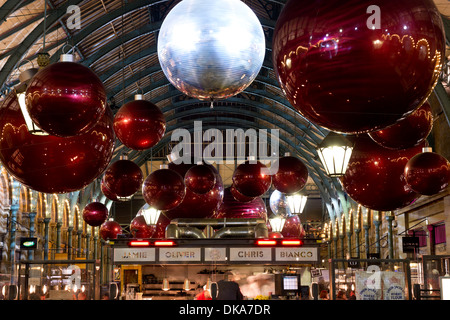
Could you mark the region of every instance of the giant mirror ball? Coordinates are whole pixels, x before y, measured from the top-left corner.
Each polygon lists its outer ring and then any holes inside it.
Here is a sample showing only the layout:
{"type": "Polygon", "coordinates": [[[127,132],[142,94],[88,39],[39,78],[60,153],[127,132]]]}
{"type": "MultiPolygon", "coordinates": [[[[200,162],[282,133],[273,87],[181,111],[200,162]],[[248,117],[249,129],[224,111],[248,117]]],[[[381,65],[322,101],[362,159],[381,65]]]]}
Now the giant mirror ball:
{"type": "Polygon", "coordinates": [[[281,192],[277,190],[274,190],[271,195],[269,199],[269,205],[271,210],[275,215],[280,216],[286,217],[291,215],[292,214],[287,201],[286,194],[281,192]]]}
{"type": "Polygon", "coordinates": [[[238,0],[182,0],[168,14],[163,22],[159,33],[157,46],[158,56],[162,69],[168,80],[179,90],[188,96],[204,100],[228,98],[241,92],[250,85],[260,71],[265,55],[265,37],[261,24],[253,11],[244,3],[238,0]]]}
{"type": "Polygon", "coordinates": [[[160,109],[154,104],[149,101],[141,99],[136,99],[123,105],[117,112],[114,119],[114,128],[117,138],[126,146],[131,149],[140,151],[148,149],[152,147],[158,143],[164,135],[166,128],[166,124],[164,116],[160,109]]]}
{"type": "Polygon", "coordinates": [[[249,197],[258,197],[264,194],[270,187],[272,183],[272,178],[269,174],[265,174],[261,169],[267,169],[267,167],[259,161],[248,160],[239,165],[235,170],[232,177],[233,184],[237,191],[243,195],[249,197]]]}
{"type": "Polygon", "coordinates": [[[368,133],[371,138],[377,143],[385,148],[396,149],[406,149],[417,145],[424,141],[430,133],[433,127],[433,116],[430,104],[426,102],[421,106],[405,118],[390,126],[380,130],[368,133]]]}
{"type": "Polygon", "coordinates": [[[450,180],[450,164],[448,160],[440,154],[431,151],[429,152],[424,152],[417,154],[408,161],[405,167],[404,172],[407,184],[411,187],[411,189],[420,194],[430,196],[443,191],[448,187],[450,180]]]}
{"type": "Polygon", "coordinates": [[[99,226],[103,224],[107,218],[109,213],[107,208],[103,203],[99,202],[94,202],[90,203],[84,208],[82,213],[83,219],[88,225],[95,227],[99,226]]]}
{"type": "MultiPolygon", "coordinates": [[[[285,156],[277,159],[278,170],[272,177],[272,182],[274,187],[279,191],[283,193],[290,194],[296,193],[304,188],[307,182],[309,176],[307,167],[301,160],[296,157],[292,156],[285,156]]],[[[277,163],[274,163],[275,168],[277,163]]]]}
{"type": "Polygon", "coordinates": [[[100,227],[99,231],[100,237],[104,240],[112,239],[116,239],[119,234],[122,234],[122,228],[119,223],[113,220],[108,220],[103,223],[100,227]]]}
{"type": "Polygon", "coordinates": [[[341,179],[343,188],[352,199],[363,206],[373,210],[384,211],[392,211],[405,207],[413,202],[421,196],[412,190],[406,182],[404,171],[405,166],[412,157],[421,152],[425,142],[418,146],[409,149],[395,150],[384,148],[375,143],[366,133],[357,137],[347,137],[355,143],[345,175],[341,179]]]}
{"type": "Polygon", "coordinates": [[[303,1],[289,0],[283,8],[276,25],[273,38],[273,60],[277,78],[286,97],[299,113],[315,124],[336,132],[352,134],[365,133],[383,128],[393,124],[418,108],[429,96],[437,82],[444,59],[445,47],[444,29],[439,12],[432,0],[381,0],[375,2],[371,0],[309,0],[303,1]],[[375,4],[380,14],[378,20],[377,9],[371,10],[375,4]]]}
{"type": "Polygon", "coordinates": [[[77,135],[85,133],[92,129],[101,118],[105,111],[107,106],[106,101],[106,93],[103,84],[97,75],[89,68],[79,63],[67,61],[59,61],[39,70],[35,76],[31,79],[26,92],[26,104],[31,118],[40,128],[52,135],[64,137],[77,135]]]}
{"type": "Polygon", "coordinates": [[[223,200],[219,207],[218,211],[214,214],[213,218],[221,219],[226,218],[235,218],[252,219],[254,218],[259,219],[263,219],[267,222],[267,209],[264,200],[259,197],[254,198],[252,201],[246,202],[240,202],[236,200],[231,193],[230,187],[224,189],[224,195],[223,200]]]}
{"type": "Polygon", "coordinates": [[[145,202],[154,208],[160,210],[169,210],[178,206],[183,200],[186,194],[186,190],[184,180],[180,174],[170,169],[161,168],[148,175],[142,186],[142,192],[145,202]]]}
{"type": "Polygon", "coordinates": [[[126,159],[122,159],[114,162],[107,168],[104,174],[102,181],[108,191],[113,194],[117,197],[122,198],[130,197],[136,193],[142,185],[143,179],[143,175],[142,171],[138,165],[132,161],[126,159]]]}
{"type": "Polygon", "coordinates": [[[0,160],[10,174],[20,182],[33,190],[46,193],[66,193],[82,189],[93,181],[105,171],[113,155],[115,138],[113,128],[113,116],[109,107],[98,123],[91,130],[84,134],[66,138],[49,135],[45,136],[33,135],[28,131],[15,94],[11,92],[0,107],[0,127],[2,134],[0,141],[0,160]]]}

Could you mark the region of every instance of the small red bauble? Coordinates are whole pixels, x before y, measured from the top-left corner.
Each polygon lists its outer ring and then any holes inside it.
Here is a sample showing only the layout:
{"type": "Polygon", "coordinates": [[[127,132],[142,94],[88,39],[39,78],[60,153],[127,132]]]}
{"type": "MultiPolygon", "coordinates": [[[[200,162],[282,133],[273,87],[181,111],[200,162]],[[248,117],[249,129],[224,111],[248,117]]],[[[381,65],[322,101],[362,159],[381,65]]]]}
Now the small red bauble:
{"type": "Polygon", "coordinates": [[[269,239],[274,239],[283,238],[283,235],[281,233],[275,232],[269,232],[268,237],[269,235],[269,239]]]}
{"type": "Polygon", "coordinates": [[[278,18],[273,38],[273,59],[274,69],[282,90],[294,108],[311,122],[335,132],[356,134],[378,130],[393,124],[418,108],[428,97],[438,80],[445,56],[445,33],[439,12],[432,0],[380,0],[375,3],[370,0],[308,0],[304,1],[288,0],[278,18]]]}
{"type": "Polygon", "coordinates": [[[232,181],[233,179],[233,184],[238,191],[245,196],[250,197],[258,197],[262,195],[271,187],[272,179],[270,175],[265,173],[264,171],[269,169],[265,165],[258,161],[248,160],[238,166],[233,174],[232,181]]]}
{"type": "Polygon", "coordinates": [[[126,198],[130,197],[136,193],[142,185],[143,179],[143,174],[141,170],[137,164],[129,160],[121,159],[111,164],[105,172],[103,179],[103,182],[107,190],[118,198],[126,198]]]}
{"type": "Polygon", "coordinates": [[[404,119],[393,125],[380,130],[369,133],[369,136],[377,143],[385,148],[396,149],[404,149],[416,146],[425,140],[433,128],[433,117],[431,107],[429,103],[425,102],[422,106],[404,119]]]}
{"type": "Polygon", "coordinates": [[[263,219],[267,222],[267,209],[264,201],[259,197],[254,198],[251,202],[237,202],[231,193],[230,187],[224,189],[224,195],[223,200],[217,212],[213,217],[218,219],[229,218],[241,218],[248,219],[252,218],[263,219]]]}
{"type": "Polygon", "coordinates": [[[233,184],[232,186],[231,184],[230,191],[235,200],[239,202],[247,202],[251,201],[256,198],[254,197],[249,197],[245,196],[238,191],[233,184]]]}
{"type": "Polygon", "coordinates": [[[28,86],[26,93],[26,100],[27,108],[32,119],[40,128],[52,135],[64,137],[77,135],[85,133],[92,129],[101,118],[105,111],[107,106],[105,89],[102,82],[92,70],[82,64],[66,61],[54,63],[42,69],[33,77],[28,86]]]}
{"type": "Polygon", "coordinates": [[[408,161],[405,167],[404,172],[407,184],[411,187],[411,189],[420,194],[430,196],[443,191],[448,187],[450,180],[450,162],[442,156],[434,152],[429,151],[417,154],[408,161]]]}
{"type": "Polygon", "coordinates": [[[274,187],[280,192],[288,194],[292,194],[297,192],[304,188],[306,184],[308,177],[308,170],[304,163],[299,159],[295,157],[291,156],[286,156],[281,158],[272,165],[276,167],[278,164],[278,169],[277,173],[272,176],[272,182],[274,187]]]}
{"type": "Polygon", "coordinates": [[[294,214],[288,217],[287,218],[282,231],[281,234],[286,238],[303,238],[305,235],[305,231],[301,223],[300,217],[299,216],[294,214]]]}
{"type": "Polygon", "coordinates": [[[98,226],[102,225],[104,223],[108,216],[108,210],[106,206],[102,203],[100,202],[93,202],[89,204],[83,209],[83,210],[82,216],[84,221],[91,226],[95,227],[98,226]]]}
{"type": "Polygon", "coordinates": [[[341,179],[343,187],[349,196],[356,202],[370,209],[381,211],[393,211],[404,207],[410,204],[421,196],[413,191],[406,182],[404,174],[404,169],[406,164],[412,157],[421,152],[423,144],[409,149],[395,150],[385,148],[378,145],[366,134],[354,138],[349,136],[349,139],[354,139],[354,148],[345,174],[341,179]]]}
{"type": "Polygon", "coordinates": [[[72,137],[65,138],[49,135],[45,136],[33,135],[28,131],[15,94],[11,93],[0,107],[0,129],[4,137],[0,141],[0,159],[7,171],[21,183],[34,190],[46,193],[66,193],[82,189],[92,182],[104,172],[113,156],[114,146],[113,116],[109,107],[98,123],[87,133],[72,137]]]}
{"type": "Polygon", "coordinates": [[[113,220],[108,220],[102,224],[99,230],[100,237],[104,240],[111,239],[116,239],[119,234],[122,234],[122,229],[119,223],[113,220]]]}
{"type": "Polygon", "coordinates": [[[170,169],[162,168],[151,173],[145,180],[142,187],[142,193],[145,201],[152,207],[159,210],[169,210],[174,208],[181,204],[186,194],[184,179],[176,172],[170,169]]]}
{"type": "Polygon", "coordinates": [[[151,238],[153,233],[154,233],[155,227],[153,226],[147,225],[143,216],[139,215],[141,216],[137,216],[131,221],[130,226],[130,232],[134,238],[151,238]]]}
{"type": "Polygon", "coordinates": [[[201,164],[192,167],[187,171],[184,177],[184,181],[187,188],[191,191],[198,194],[204,194],[210,191],[214,186],[216,182],[216,176],[209,166],[201,164]]]}
{"type": "Polygon", "coordinates": [[[158,143],[164,135],[166,128],[166,124],[164,116],[160,109],[154,104],[148,101],[144,100],[142,95],[136,95],[136,99],[125,104],[119,109],[115,116],[114,123],[114,128],[117,138],[127,147],[134,150],[145,150],[152,147],[158,143]]]}

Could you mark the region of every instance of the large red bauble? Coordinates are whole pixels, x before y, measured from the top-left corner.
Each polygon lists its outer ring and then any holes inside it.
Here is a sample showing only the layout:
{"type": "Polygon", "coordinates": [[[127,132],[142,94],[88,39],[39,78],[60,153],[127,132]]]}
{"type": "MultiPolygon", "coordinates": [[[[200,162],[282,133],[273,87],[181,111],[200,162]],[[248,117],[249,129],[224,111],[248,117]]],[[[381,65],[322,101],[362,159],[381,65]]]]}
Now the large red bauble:
{"type": "Polygon", "coordinates": [[[34,190],[46,193],[66,193],[82,189],[93,181],[105,171],[113,155],[114,147],[113,115],[109,107],[98,123],[87,133],[77,136],[65,138],[50,135],[44,136],[32,135],[28,131],[15,94],[10,93],[0,108],[0,127],[3,137],[0,141],[0,159],[7,171],[21,183],[34,190]]]}
{"type": "Polygon", "coordinates": [[[369,136],[377,143],[385,148],[396,149],[406,149],[418,145],[426,139],[433,127],[433,116],[430,104],[426,101],[421,107],[417,109],[411,114],[402,120],[393,125],[380,130],[369,133],[369,136]]]}
{"type": "Polygon", "coordinates": [[[101,181],[101,190],[105,197],[113,201],[120,201],[116,195],[105,185],[104,178],[101,181]]]}
{"type": "Polygon", "coordinates": [[[122,234],[122,229],[119,223],[113,220],[108,220],[102,224],[99,230],[100,237],[104,240],[111,239],[116,239],[119,234],[122,234]]]}
{"type": "Polygon", "coordinates": [[[277,21],[273,39],[273,62],[277,77],[282,89],[290,103],[305,117],[316,124],[336,132],[356,134],[377,130],[393,124],[418,108],[429,96],[437,82],[444,59],[445,47],[444,28],[438,11],[432,0],[380,0],[375,3],[371,0],[309,0],[303,1],[289,0],[284,7],[277,21]]]}
{"type": "Polygon", "coordinates": [[[305,187],[308,177],[308,170],[304,163],[299,159],[295,157],[291,156],[287,156],[280,158],[277,162],[273,164],[276,167],[278,164],[278,169],[277,173],[272,176],[272,182],[274,187],[279,191],[283,193],[290,194],[296,193],[305,187]]]}
{"type": "Polygon", "coordinates": [[[450,180],[450,164],[448,160],[439,154],[432,152],[424,152],[416,155],[408,161],[405,167],[404,172],[407,184],[416,192],[423,195],[433,195],[443,191],[448,187],[450,180]]]}
{"type": "Polygon", "coordinates": [[[384,148],[375,143],[367,134],[357,136],[354,140],[355,145],[345,174],[341,179],[343,187],[349,196],[356,202],[370,209],[381,211],[390,211],[400,209],[414,202],[420,195],[413,191],[406,182],[404,174],[404,169],[407,162],[415,155],[420,153],[425,142],[416,147],[400,150],[395,150],[384,148]]]}
{"type": "Polygon", "coordinates": [[[114,124],[114,128],[117,138],[127,147],[134,150],[145,150],[152,147],[158,143],[164,135],[166,128],[166,124],[164,116],[160,109],[154,104],[149,101],[143,100],[135,100],[127,103],[122,106],[115,115],[114,124]]]}
{"type": "Polygon", "coordinates": [[[82,213],[83,219],[87,224],[94,227],[102,225],[104,223],[108,216],[108,210],[106,206],[102,203],[100,202],[93,202],[89,204],[84,208],[82,213]]]}
{"type": "Polygon", "coordinates": [[[142,185],[143,179],[143,175],[142,171],[138,165],[132,161],[123,159],[116,161],[109,166],[105,172],[103,179],[104,184],[106,189],[113,194],[118,198],[125,198],[130,197],[136,193],[142,185]]]}
{"type": "Polygon", "coordinates": [[[303,238],[305,235],[305,231],[301,223],[300,217],[296,214],[292,215],[287,218],[282,231],[281,234],[282,234],[284,238],[303,238]]]}
{"type": "Polygon", "coordinates": [[[254,218],[267,220],[267,211],[266,206],[263,199],[259,197],[254,198],[251,202],[242,202],[236,201],[232,194],[231,195],[230,187],[224,189],[224,195],[223,200],[216,214],[214,214],[213,218],[221,219],[226,218],[239,218],[250,219],[254,218]]]}
{"type": "Polygon", "coordinates": [[[190,168],[186,173],[184,177],[184,181],[187,188],[191,191],[198,194],[204,194],[210,191],[214,186],[216,182],[216,175],[210,167],[206,165],[200,164],[201,165],[196,165],[190,168]]]}
{"type": "Polygon", "coordinates": [[[92,129],[101,118],[106,109],[106,94],[103,84],[96,74],[89,68],[78,63],[72,62],[59,62],[51,64],[37,72],[30,82],[26,94],[26,104],[31,118],[42,129],[52,135],[64,137],[77,135],[85,133],[92,129]]]}
{"type": "Polygon", "coordinates": [[[238,191],[233,184],[232,186],[231,184],[230,191],[235,200],[239,202],[247,202],[251,201],[256,198],[254,197],[249,197],[245,196],[238,191]]]}
{"type": "Polygon", "coordinates": [[[140,216],[137,216],[131,221],[130,226],[130,232],[134,238],[151,238],[154,231],[154,226],[147,225],[143,216],[139,215],[140,216]]]}
{"type": "Polygon", "coordinates": [[[145,180],[142,186],[142,193],[145,201],[152,207],[159,210],[169,210],[175,208],[182,202],[185,197],[186,193],[184,182],[184,180],[180,174],[170,169],[160,169],[151,173],[145,180]]]}
{"type": "MultiPolygon", "coordinates": [[[[192,191],[188,188],[186,188],[186,195],[181,203],[174,209],[166,211],[165,214],[169,219],[182,218],[209,218],[217,211],[219,206],[222,202],[224,195],[224,188],[221,176],[215,168],[211,165],[205,165],[212,170],[215,175],[215,184],[211,190],[204,194],[198,194],[192,191]]],[[[169,164],[169,168],[181,173],[185,177],[188,171],[188,165],[179,164],[181,165],[169,164]]]]}
{"type": "Polygon", "coordinates": [[[238,166],[234,172],[232,178],[234,187],[243,195],[249,197],[258,197],[262,195],[270,188],[272,181],[272,177],[261,171],[268,169],[265,165],[258,161],[255,162],[250,160],[248,160],[238,166]]]}

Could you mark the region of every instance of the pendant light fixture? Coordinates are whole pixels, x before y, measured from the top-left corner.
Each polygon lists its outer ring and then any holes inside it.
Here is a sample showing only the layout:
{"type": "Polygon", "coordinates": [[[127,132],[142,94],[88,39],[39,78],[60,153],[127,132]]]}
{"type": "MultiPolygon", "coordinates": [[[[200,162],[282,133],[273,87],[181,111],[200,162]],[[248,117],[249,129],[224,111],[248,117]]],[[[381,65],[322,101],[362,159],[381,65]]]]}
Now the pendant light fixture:
{"type": "Polygon", "coordinates": [[[281,233],[282,230],[286,221],[286,218],[282,216],[277,215],[273,215],[269,220],[272,230],[272,232],[277,233],[281,233]]]}
{"type": "Polygon", "coordinates": [[[317,149],[320,159],[328,176],[333,177],[338,177],[344,175],[348,165],[353,148],[353,144],[349,140],[343,136],[334,132],[330,132],[322,141],[318,146],[317,149]]]}
{"type": "Polygon", "coordinates": [[[286,198],[290,211],[293,214],[301,214],[303,211],[306,204],[307,198],[307,196],[303,193],[301,192],[290,195],[287,195],[286,198]]]}

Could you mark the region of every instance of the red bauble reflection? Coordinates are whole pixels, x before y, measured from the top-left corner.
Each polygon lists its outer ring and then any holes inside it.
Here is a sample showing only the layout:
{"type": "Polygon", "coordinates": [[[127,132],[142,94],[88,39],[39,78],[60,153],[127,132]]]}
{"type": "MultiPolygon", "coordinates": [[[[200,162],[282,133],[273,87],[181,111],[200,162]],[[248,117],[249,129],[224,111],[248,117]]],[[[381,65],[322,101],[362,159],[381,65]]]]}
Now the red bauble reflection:
{"type": "Polygon", "coordinates": [[[115,115],[114,124],[114,129],[118,139],[126,146],[134,150],[144,150],[152,147],[158,143],[164,135],[166,127],[166,124],[164,116],[160,109],[154,104],[145,100],[135,100],[127,103],[121,107],[115,115]]]}
{"type": "Polygon", "coordinates": [[[108,168],[105,172],[104,176],[102,180],[102,184],[104,184],[104,189],[108,191],[110,194],[114,195],[118,198],[126,198],[130,197],[136,193],[142,185],[143,179],[143,174],[139,166],[132,161],[123,159],[113,162],[108,168]]]}
{"type": "Polygon", "coordinates": [[[308,170],[304,163],[299,159],[295,157],[291,156],[286,156],[279,159],[274,165],[276,167],[278,164],[278,169],[277,173],[272,176],[272,182],[274,187],[280,192],[288,194],[292,194],[297,192],[303,189],[306,184],[308,177],[308,170]]]}
{"type": "Polygon", "coordinates": [[[85,133],[94,127],[101,118],[106,109],[106,94],[103,84],[96,74],[90,69],[78,63],[72,62],[58,62],[49,65],[38,72],[32,79],[29,84],[26,94],[26,103],[30,116],[37,125],[45,131],[52,135],[64,137],[77,135],[85,133]]]}
{"type": "Polygon", "coordinates": [[[216,176],[214,172],[210,167],[206,165],[200,164],[201,165],[196,165],[190,168],[186,173],[184,177],[184,181],[187,188],[191,191],[198,194],[204,194],[210,191],[214,186],[216,182],[216,176]]]}
{"type": "Polygon", "coordinates": [[[238,191],[233,184],[232,186],[231,184],[230,191],[235,200],[239,202],[247,202],[251,201],[256,198],[254,197],[249,197],[245,196],[238,191]]]}
{"type": "Polygon", "coordinates": [[[412,157],[406,164],[404,172],[407,184],[416,192],[423,195],[433,195],[443,191],[448,187],[450,180],[450,163],[442,156],[434,152],[423,152],[412,157]]]}
{"type": "Polygon", "coordinates": [[[230,187],[224,189],[224,195],[223,200],[217,212],[213,217],[218,219],[229,218],[240,218],[249,219],[254,218],[267,220],[267,211],[266,206],[263,200],[259,197],[254,198],[251,202],[242,202],[236,201],[232,194],[231,195],[230,187]]]}
{"type": "Polygon", "coordinates": [[[100,202],[93,202],[89,204],[84,208],[82,213],[83,219],[87,224],[94,227],[102,225],[104,223],[108,216],[108,210],[106,206],[102,203],[100,202]]]}
{"type": "Polygon", "coordinates": [[[366,25],[375,17],[365,13],[373,3],[369,0],[330,1],[308,0],[304,1],[290,0],[285,5],[277,21],[273,39],[273,56],[274,68],[282,89],[290,103],[305,117],[316,124],[333,131],[344,133],[362,133],[377,130],[393,124],[418,108],[428,97],[437,82],[444,59],[445,47],[444,30],[439,11],[431,0],[381,0],[376,3],[382,13],[381,28],[370,28],[366,25]]]}
{"type": "Polygon", "coordinates": [[[433,126],[433,116],[430,104],[426,101],[422,106],[404,119],[391,126],[378,131],[371,132],[369,135],[374,141],[385,148],[396,149],[404,149],[416,146],[425,140],[431,131],[433,126]]]}
{"type": "Polygon", "coordinates": [[[142,187],[142,193],[145,201],[152,207],[159,210],[169,210],[178,206],[183,200],[185,198],[186,192],[183,178],[176,172],[170,169],[160,169],[151,173],[145,180],[142,187]]]}
{"type": "Polygon", "coordinates": [[[36,191],[47,193],[66,193],[82,189],[93,181],[104,172],[112,157],[114,148],[113,116],[109,108],[92,130],[82,135],[67,138],[63,138],[50,135],[46,136],[31,135],[28,131],[15,94],[11,93],[0,108],[0,129],[3,137],[0,141],[0,160],[11,175],[15,177],[19,182],[36,191]]]}
{"type": "Polygon", "coordinates": [[[104,181],[104,179],[102,179],[101,184],[101,190],[105,197],[113,201],[119,201],[118,196],[113,193],[109,189],[105,184],[104,181]]]}
{"type": "Polygon", "coordinates": [[[151,238],[154,231],[154,226],[147,225],[143,216],[137,216],[131,221],[130,226],[130,232],[134,238],[151,238]]]}
{"type": "MultiPolygon", "coordinates": [[[[215,184],[211,190],[204,194],[198,194],[192,191],[188,188],[186,188],[186,195],[181,203],[174,209],[166,211],[165,214],[169,219],[182,218],[208,218],[215,214],[224,197],[224,188],[221,176],[215,168],[210,165],[205,165],[212,170],[215,175],[215,184]]],[[[182,165],[184,164],[176,165],[172,163],[168,167],[180,173],[185,177],[185,175],[189,169],[190,165],[182,165]]],[[[192,169],[194,166],[191,166],[192,169]]]]}
{"type": "Polygon", "coordinates": [[[270,240],[271,239],[274,239],[283,238],[283,235],[281,233],[275,232],[269,232],[268,236],[270,240]]]}
{"type": "Polygon", "coordinates": [[[265,165],[258,161],[248,160],[238,166],[233,174],[232,178],[234,187],[243,195],[249,197],[258,197],[262,195],[271,187],[272,180],[271,176],[262,170],[269,170],[265,165]]]}
{"type": "Polygon", "coordinates": [[[395,150],[384,148],[375,143],[367,134],[356,137],[354,140],[355,145],[352,153],[346,173],[341,180],[344,189],[353,200],[367,208],[380,211],[389,211],[402,208],[414,202],[420,195],[413,191],[406,182],[404,174],[404,169],[407,162],[415,155],[421,152],[424,142],[419,146],[407,149],[399,150],[395,150]]]}
{"type": "Polygon", "coordinates": [[[292,215],[287,218],[282,231],[281,234],[286,238],[302,238],[304,237],[306,233],[301,223],[300,217],[297,215],[292,215]]]}
{"type": "Polygon", "coordinates": [[[99,230],[100,237],[104,240],[111,239],[116,239],[119,234],[122,234],[122,229],[119,223],[113,220],[108,220],[102,224],[99,230]]]}

